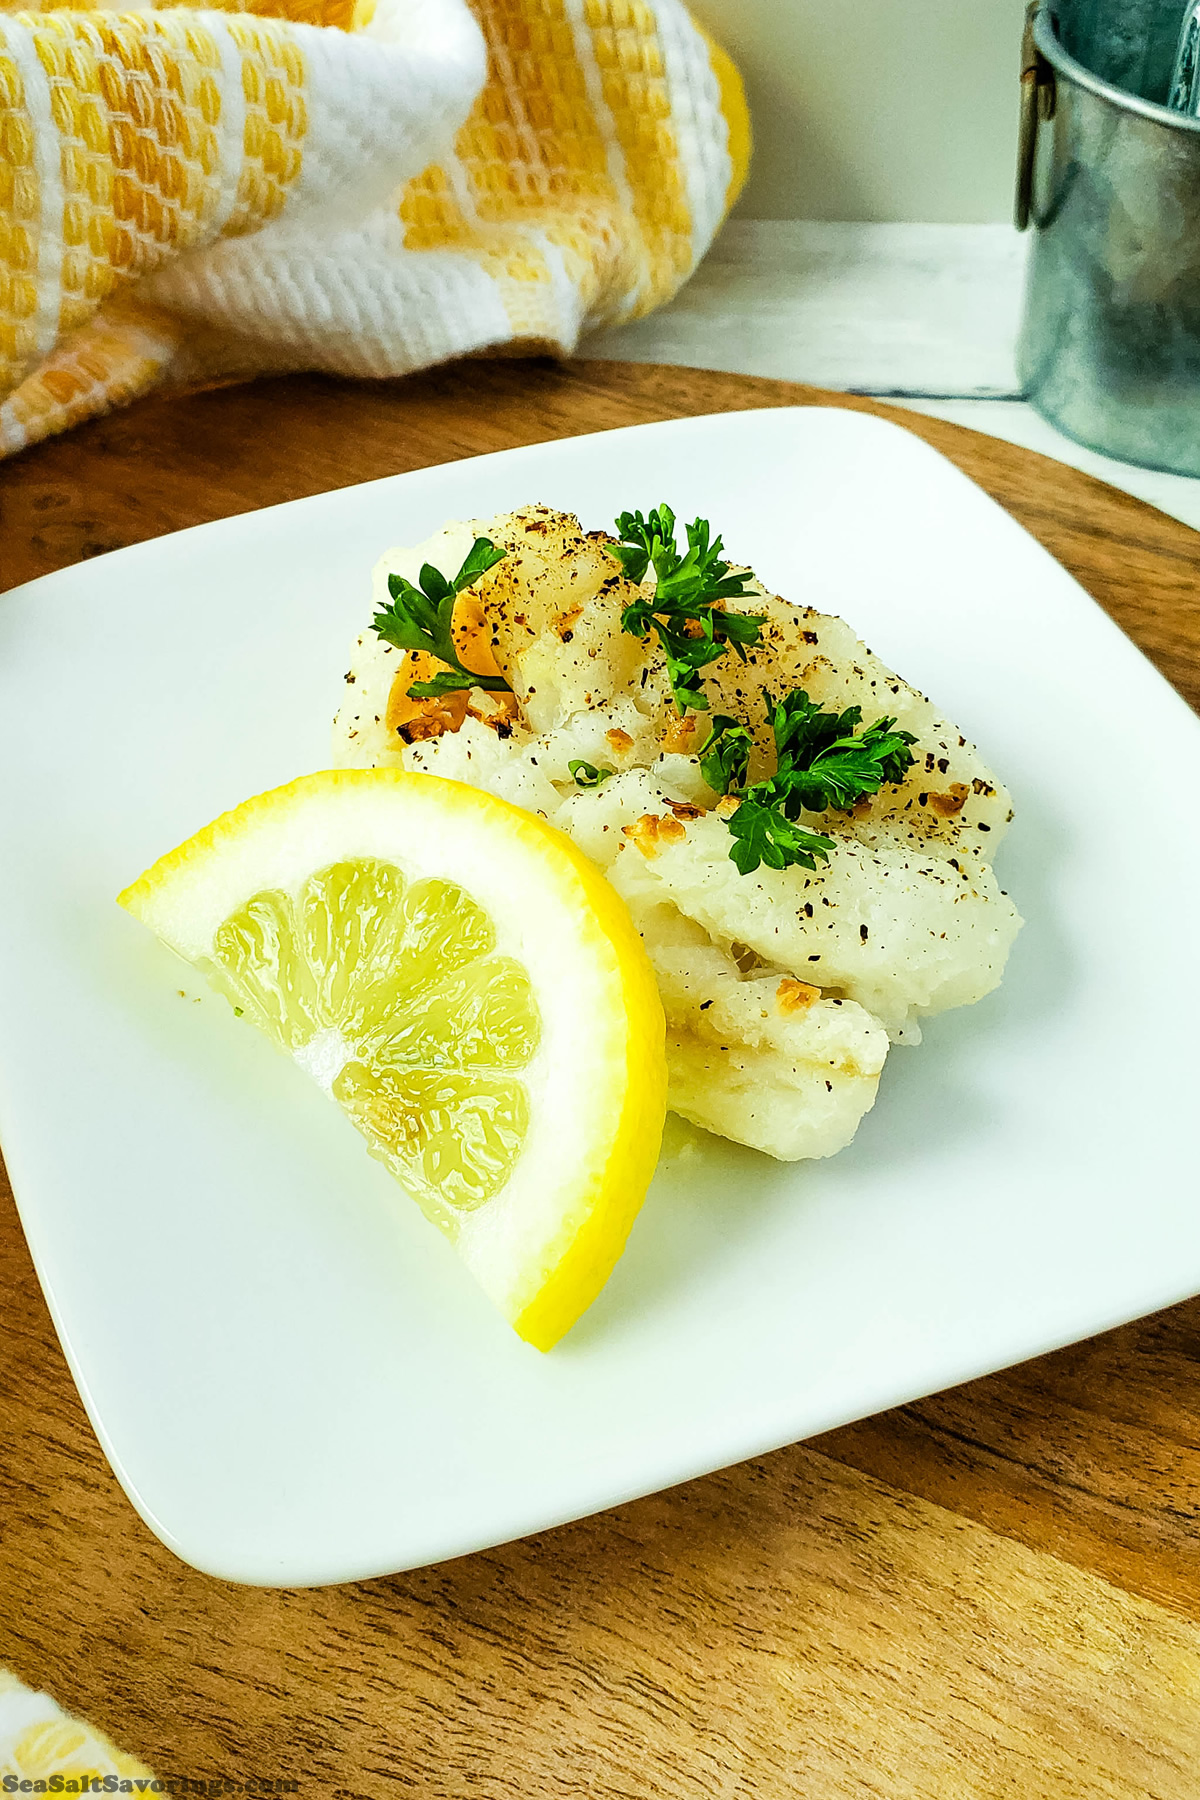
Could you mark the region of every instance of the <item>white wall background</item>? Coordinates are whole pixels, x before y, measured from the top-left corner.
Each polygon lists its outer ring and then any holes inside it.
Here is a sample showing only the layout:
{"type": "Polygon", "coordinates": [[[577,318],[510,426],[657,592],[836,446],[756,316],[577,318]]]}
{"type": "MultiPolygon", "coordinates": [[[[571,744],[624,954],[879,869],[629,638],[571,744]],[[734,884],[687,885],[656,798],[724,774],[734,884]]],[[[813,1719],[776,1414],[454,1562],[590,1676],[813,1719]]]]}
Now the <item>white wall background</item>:
{"type": "Polygon", "coordinates": [[[694,12],[737,61],[746,82],[756,140],[756,157],[738,212],[744,218],[988,223],[1011,217],[1023,0],[690,0],[694,12]]]}

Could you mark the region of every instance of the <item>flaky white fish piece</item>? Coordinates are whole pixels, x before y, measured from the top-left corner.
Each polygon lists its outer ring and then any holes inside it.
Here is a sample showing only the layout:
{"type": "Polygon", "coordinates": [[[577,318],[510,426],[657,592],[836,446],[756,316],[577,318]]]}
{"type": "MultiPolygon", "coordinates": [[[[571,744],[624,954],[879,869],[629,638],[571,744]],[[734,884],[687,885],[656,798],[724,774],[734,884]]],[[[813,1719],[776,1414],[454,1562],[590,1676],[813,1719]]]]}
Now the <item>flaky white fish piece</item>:
{"type": "MultiPolygon", "coordinates": [[[[746,650],[744,660],[731,652],[703,671],[711,716],[725,713],[749,725],[756,744],[749,775],[753,781],[775,772],[774,747],[764,701],[764,691],[777,699],[800,688],[827,712],[859,706],[864,725],[887,716],[915,737],[913,767],[903,783],[886,785],[855,809],[854,825],[901,818],[908,830],[934,843],[993,855],[1013,816],[1010,795],[966,736],[925,696],[877,657],[842,618],[792,604],[769,591],[746,570],[747,595],[725,602],[729,611],[762,616],[761,643],[746,650]]],[[[666,699],[655,719],[662,734],[681,730],[666,699]]],[[[709,727],[703,714],[688,719],[695,742],[689,747],[698,752],[709,727]]]]}
{"type": "MultiPolygon", "coordinates": [[[[439,702],[413,702],[407,687],[431,674],[423,659],[385,643],[368,626],[355,641],[345,679],[347,691],[334,723],[334,755],[338,766],[404,766],[406,747],[458,729],[466,716],[489,723],[504,735],[548,732],[586,711],[600,715],[623,698],[643,714],[658,703],[661,674],[642,682],[648,647],[620,629],[621,612],[638,594],[604,546],[612,541],[605,533],[585,534],[577,519],[542,506],[490,518],[450,523],[417,545],[389,550],[376,562],[372,577],[372,600],[376,613],[391,604],[387,580],[395,573],[418,585],[422,566],[428,562],[449,580],[457,572],[476,537],[486,537],[507,555],[458,598],[453,630],[464,665],[483,674],[499,672],[514,690],[510,704],[478,688],[439,702]]],[[[657,741],[646,748],[646,761],[658,752],[657,741]]]]}
{"type": "Polygon", "coordinates": [[[536,743],[517,749],[477,721],[468,718],[459,731],[416,743],[407,751],[404,766],[411,770],[431,774],[484,789],[556,824],[564,796],[539,766],[536,743]]]}
{"type": "Polygon", "coordinates": [[[955,854],[899,828],[876,827],[870,843],[826,825],[835,848],[813,871],[798,867],[741,874],[729,857],[730,833],[716,811],[685,817],[648,771],[635,771],[609,780],[598,791],[569,799],[556,817],[635,909],[659,898],[702,926],[714,943],[744,945],[765,961],[857,1002],[877,1017],[893,1036],[915,1039],[920,1018],[977,1001],[997,986],[1021,919],[986,860],[962,851],[955,854]]]}
{"type": "Polygon", "coordinates": [[[889,1046],[886,1031],[866,1010],[851,1001],[823,995],[817,987],[756,961],[744,971],[730,951],[713,944],[702,928],[669,905],[652,902],[633,908],[633,917],[651,956],[667,1018],[668,1106],[696,1125],[784,1160],[827,1157],[847,1146],[874,1100],[889,1046]]]}
{"type": "Polygon", "coordinates": [[[646,645],[620,628],[623,610],[639,596],[640,588],[627,580],[608,547],[615,541],[605,532],[585,533],[576,517],[541,506],[531,506],[489,521],[485,535],[509,553],[474,590],[488,617],[497,664],[513,686],[522,719],[535,734],[552,731],[584,711],[603,711],[624,696],[648,710],[657,699],[656,690],[645,691],[646,645]]]}

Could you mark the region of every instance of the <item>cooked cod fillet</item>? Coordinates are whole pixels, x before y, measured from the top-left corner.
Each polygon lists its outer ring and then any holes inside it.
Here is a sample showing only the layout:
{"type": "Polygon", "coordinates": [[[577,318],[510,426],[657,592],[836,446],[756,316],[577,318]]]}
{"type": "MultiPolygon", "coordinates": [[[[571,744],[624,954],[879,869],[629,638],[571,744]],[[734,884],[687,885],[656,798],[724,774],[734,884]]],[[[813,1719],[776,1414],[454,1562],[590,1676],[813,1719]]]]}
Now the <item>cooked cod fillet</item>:
{"type": "MultiPolygon", "coordinates": [[[[575,519],[532,506],[514,514],[448,525],[416,547],[386,552],[373,570],[372,597],[376,611],[388,607],[388,575],[398,574],[415,583],[426,561],[451,576],[460,566],[476,536],[486,536],[510,554],[469,591],[487,615],[487,647],[499,671],[513,686],[522,722],[534,733],[555,729],[580,712],[605,710],[623,695],[643,695],[640,679],[646,646],[620,630],[621,612],[638,594],[603,548],[604,534],[585,536],[575,519]]],[[[351,690],[334,723],[334,747],[342,766],[402,766],[406,739],[414,742],[411,720],[397,727],[404,689],[412,679],[409,655],[383,643],[369,628],[356,640],[346,681],[351,690]]],[[[660,702],[661,671],[647,705],[660,702]]],[[[472,703],[488,712],[488,697],[477,692],[472,703]]],[[[485,672],[467,653],[469,667],[485,672]]]]}
{"type": "Polygon", "coordinates": [[[477,536],[487,536],[509,554],[459,599],[453,628],[459,655],[471,670],[504,675],[512,696],[475,690],[438,701],[414,702],[406,690],[429,673],[420,656],[394,650],[367,628],[353,647],[345,700],[334,724],[334,761],[351,766],[401,765],[481,786],[556,823],[595,860],[627,901],[656,968],[667,1017],[671,1105],[696,1124],[785,1160],[832,1155],[847,1143],[873,1101],[889,1041],[919,1041],[919,1019],[979,999],[997,985],[1020,920],[988,861],[1012,817],[1010,798],[974,748],[926,699],[878,660],[840,619],[791,605],[759,588],[729,606],[766,614],[762,643],[742,663],[731,653],[704,671],[712,710],[743,718],[756,733],[753,779],[773,769],[773,746],[761,721],[763,688],[779,696],[798,686],[830,710],[859,705],[867,722],[885,713],[915,735],[913,770],[848,815],[820,814],[804,820],[837,843],[826,863],[741,875],[729,857],[730,835],[696,758],[710,727],[701,714],[678,718],[657,645],[621,631],[621,612],[639,593],[606,548],[605,533],[586,534],[572,516],[533,506],[491,519],[452,523],[417,547],[388,551],[373,573],[375,607],[386,607],[391,572],[415,582],[425,561],[452,577],[477,536]],[[581,790],[568,768],[576,758],[612,773],[599,787],[581,790]]]}
{"type": "Polygon", "coordinates": [[[828,1156],[846,1146],[873,1100],[888,1048],[887,1034],[865,1009],[851,1001],[826,997],[817,986],[791,978],[783,969],[756,961],[745,971],[731,953],[710,941],[701,927],[667,903],[637,899],[631,909],[657,975],[668,1023],[669,1107],[693,1122],[786,1160],[828,1156]]]}
{"type": "Polygon", "coordinates": [[[868,844],[856,836],[836,836],[837,851],[812,871],[797,867],[741,875],[729,857],[729,834],[721,817],[710,812],[684,822],[648,770],[615,777],[594,793],[579,793],[565,801],[555,819],[600,866],[631,907],[664,899],[701,926],[715,943],[741,943],[767,962],[860,1003],[896,1035],[919,1038],[913,1027],[918,1018],[974,1002],[997,985],[1019,921],[986,861],[963,852],[948,855],[919,836],[878,826],[868,844]]]}

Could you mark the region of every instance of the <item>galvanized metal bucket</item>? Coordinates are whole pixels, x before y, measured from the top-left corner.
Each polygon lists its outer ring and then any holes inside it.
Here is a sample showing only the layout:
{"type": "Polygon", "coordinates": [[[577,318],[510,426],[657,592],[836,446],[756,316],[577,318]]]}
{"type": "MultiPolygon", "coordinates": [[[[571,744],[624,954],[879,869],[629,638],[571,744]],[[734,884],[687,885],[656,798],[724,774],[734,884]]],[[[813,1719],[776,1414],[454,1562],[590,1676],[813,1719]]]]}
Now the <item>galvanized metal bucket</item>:
{"type": "Polygon", "coordinates": [[[1015,223],[1034,228],[1017,364],[1027,396],[1040,412],[1070,436],[1098,451],[1145,466],[1200,476],[1200,121],[1166,107],[1185,0],[1037,0],[1029,7],[1022,70],[1022,112],[1015,223]]]}

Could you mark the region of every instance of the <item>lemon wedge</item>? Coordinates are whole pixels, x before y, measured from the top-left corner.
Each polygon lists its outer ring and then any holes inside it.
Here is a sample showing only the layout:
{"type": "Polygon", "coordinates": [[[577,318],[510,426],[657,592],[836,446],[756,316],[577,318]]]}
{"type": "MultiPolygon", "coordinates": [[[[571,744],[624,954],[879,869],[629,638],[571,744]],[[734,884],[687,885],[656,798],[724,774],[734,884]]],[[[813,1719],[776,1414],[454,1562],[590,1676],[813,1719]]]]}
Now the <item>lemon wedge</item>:
{"type": "Polygon", "coordinates": [[[655,1167],[666,1110],[665,1024],[653,970],[622,899],[570,840],[537,818],[483,791],[432,776],[377,768],[310,775],[244,803],[162,858],[118,900],[213,983],[338,1102],[380,1158],[440,1229],[520,1337],[549,1349],[595,1298],[619,1257],[655,1167]]]}

